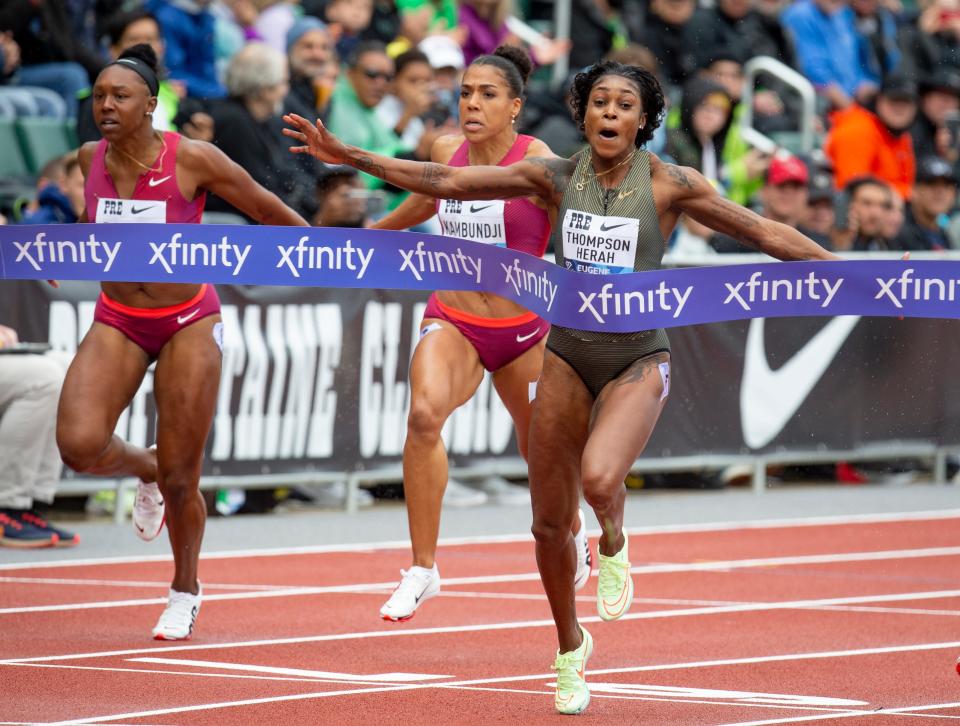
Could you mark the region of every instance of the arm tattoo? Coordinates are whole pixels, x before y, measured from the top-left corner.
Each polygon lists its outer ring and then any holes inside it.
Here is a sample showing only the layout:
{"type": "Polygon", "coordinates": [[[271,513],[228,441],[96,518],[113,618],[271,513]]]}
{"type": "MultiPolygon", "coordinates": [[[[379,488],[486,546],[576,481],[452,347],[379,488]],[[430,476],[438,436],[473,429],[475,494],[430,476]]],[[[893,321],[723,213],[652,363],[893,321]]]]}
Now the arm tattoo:
{"type": "Polygon", "coordinates": [[[557,158],[530,157],[526,160],[543,170],[543,175],[552,193],[558,196],[563,195],[575,167],[572,161],[567,159],[557,158]]]}
{"type": "Polygon", "coordinates": [[[666,164],[665,168],[672,180],[677,186],[690,190],[694,189],[694,184],[682,169],[676,165],[666,164]]]}
{"type": "Polygon", "coordinates": [[[366,156],[360,156],[351,160],[353,164],[358,170],[382,179],[386,179],[386,173],[383,166],[373,161],[372,157],[366,156]]]}
{"type": "Polygon", "coordinates": [[[755,228],[758,223],[755,215],[747,209],[725,199],[718,197],[711,200],[711,211],[718,217],[735,226],[735,233],[740,235],[741,237],[748,238],[748,234],[742,230],[755,228]]]}
{"type": "Polygon", "coordinates": [[[421,184],[428,190],[428,194],[432,191],[436,191],[439,187],[442,180],[447,177],[450,171],[449,167],[440,164],[432,163],[425,163],[421,179],[421,184]]]}

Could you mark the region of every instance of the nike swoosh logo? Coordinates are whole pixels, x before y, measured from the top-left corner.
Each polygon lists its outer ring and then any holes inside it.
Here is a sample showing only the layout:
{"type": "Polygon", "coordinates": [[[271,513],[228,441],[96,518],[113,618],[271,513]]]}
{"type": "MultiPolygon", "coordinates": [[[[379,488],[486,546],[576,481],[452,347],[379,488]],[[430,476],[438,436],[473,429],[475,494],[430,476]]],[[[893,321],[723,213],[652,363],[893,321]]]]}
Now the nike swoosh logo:
{"type": "Polygon", "coordinates": [[[606,226],[605,224],[601,224],[600,231],[610,231],[617,228],[627,225],[629,223],[621,223],[616,225],[606,226]]]}
{"type": "Polygon", "coordinates": [[[420,599],[422,598],[428,587],[428,585],[425,585],[423,589],[419,595],[415,597],[415,603],[419,603],[420,599]]]}
{"type": "Polygon", "coordinates": [[[770,369],[767,359],[764,340],[764,318],[756,318],[751,321],[746,343],[744,368],[740,394],[741,422],[745,442],[751,449],[763,448],[778,435],[798,410],[828,368],[858,322],[860,316],[839,316],[832,319],[782,366],[775,371],[770,369]]]}
{"type": "Polygon", "coordinates": [[[491,204],[480,207],[476,207],[475,205],[471,205],[469,211],[472,213],[476,213],[484,210],[489,208],[495,205],[491,204]]]}
{"type": "Polygon", "coordinates": [[[155,208],[156,205],[153,205],[145,207],[139,208],[131,207],[131,213],[135,215],[151,209],[155,208]]]}
{"type": "Polygon", "coordinates": [[[168,175],[159,179],[155,178],[151,178],[148,182],[148,187],[155,187],[162,183],[171,177],[173,175],[168,175]]]}
{"type": "Polygon", "coordinates": [[[522,336],[518,333],[516,337],[516,342],[521,343],[525,342],[533,337],[539,332],[540,328],[539,327],[532,332],[526,335],[522,336]]]}
{"type": "Polygon", "coordinates": [[[614,616],[619,613],[622,613],[628,603],[626,598],[629,588],[629,582],[625,580],[623,588],[617,600],[611,604],[615,609],[611,610],[604,600],[603,604],[604,609],[609,615],[614,616]]]}
{"type": "Polygon", "coordinates": [[[190,320],[198,314],[200,310],[199,307],[189,314],[184,316],[177,316],[177,322],[182,325],[190,320]]]}

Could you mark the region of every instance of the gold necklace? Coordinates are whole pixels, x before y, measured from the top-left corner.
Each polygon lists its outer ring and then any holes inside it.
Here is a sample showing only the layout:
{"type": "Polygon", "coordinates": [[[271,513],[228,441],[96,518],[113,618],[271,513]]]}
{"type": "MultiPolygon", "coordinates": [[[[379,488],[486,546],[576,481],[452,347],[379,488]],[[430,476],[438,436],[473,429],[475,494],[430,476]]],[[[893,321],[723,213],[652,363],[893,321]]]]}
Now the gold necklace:
{"type": "Polygon", "coordinates": [[[110,145],[110,148],[116,151],[148,172],[154,172],[162,168],[162,163],[167,149],[165,140],[158,132],[154,131],[154,136],[160,138],[162,146],[161,151],[153,166],[147,166],[134,157],[113,144],[110,145]]]}
{"type": "MultiPolygon", "coordinates": [[[[636,147],[624,160],[623,160],[611,168],[605,171],[599,173],[593,170],[592,160],[592,151],[590,157],[589,166],[593,173],[593,179],[596,180],[613,172],[625,164],[631,162],[634,157],[636,152],[636,147]]],[[[580,181],[575,184],[578,191],[582,191],[590,180],[583,174],[580,181]]]]}

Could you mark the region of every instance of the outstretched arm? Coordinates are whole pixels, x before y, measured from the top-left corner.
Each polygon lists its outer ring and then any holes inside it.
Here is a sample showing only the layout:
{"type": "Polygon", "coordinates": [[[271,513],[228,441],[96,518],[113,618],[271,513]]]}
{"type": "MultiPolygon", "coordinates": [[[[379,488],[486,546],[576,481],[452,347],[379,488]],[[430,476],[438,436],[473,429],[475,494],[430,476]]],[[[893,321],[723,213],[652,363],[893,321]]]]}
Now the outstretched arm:
{"type": "Polygon", "coordinates": [[[558,200],[571,166],[567,160],[557,159],[529,158],[506,167],[491,166],[451,167],[437,163],[408,161],[370,153],[356,147],[343,145],[318,119],[315,125],[296,114],[284,115],[284,121],[293,128],[282,129],[285,135],[304,144],[290,149],[293,153],[308,153],[323,162],[333,164],[347,164],[410,191],[433,197],[466,200],[498,199],[525,196],[538,196],[548,203],[558,200]]]}
{"type": "Polygon", "coordinates": [[[664,164],[661,173],[665,174],[672,191],[672,205],[674,209],[717,231],[728,235],[756,249],[780,260],[835,260],[840,259],[792,227],[764,218],[750,210],[721,196],[701,174],[690,168],[664,164]]]}
{"type": "Polygon", "coordinates": [[[189,164],[196,177],[197,186],[208,190],[262,224],[289,226],[310,226],[305,220],[278,197],[257,183],[250,174],[224,154],[218,147],[206,142],[192,141],[180,147],[188,149],[189,164]]]}

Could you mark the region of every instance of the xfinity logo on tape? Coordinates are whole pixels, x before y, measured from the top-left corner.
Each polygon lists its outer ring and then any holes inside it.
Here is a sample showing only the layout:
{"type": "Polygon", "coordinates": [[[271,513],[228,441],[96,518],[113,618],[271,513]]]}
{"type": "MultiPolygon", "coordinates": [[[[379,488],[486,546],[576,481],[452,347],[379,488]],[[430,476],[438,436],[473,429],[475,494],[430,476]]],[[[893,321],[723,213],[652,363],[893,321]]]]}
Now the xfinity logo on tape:
{"type": "Polygon", "coordinates": [[[874,299],[886,298],[897,308],[902,309],[902,301],[913,302],[936,300],[941,302],[948,301],[952,302],[958,299],[957,288],[960,284],[960,280],[953,279],[945,280],[934,278],[917,279],[913,277],[915,273],[914,268],[906,268],[899,277],[886,279],[880,278],[875,278],[880,288],[874,299]]]}
{"type": "Polygon", "coordinates": [[[748,280],[733,284],[728,282],[724,283],[729,293],[723,304],[735,301],[745,310],[751,311],[751,304],[782,301],[822,300],[821,307],[826,309],[845,280],[839,277],[832,286],[830,280],[818,277],[815,272],[810,272],[806,278],[765,280],[763,271],[754,271],[748,280]]]}
{"type": "Polygon", "coordinates": [[[518,295],[522,292],[532,294],[541,299],[547,304],[547,311],[551,310],[557,291],[557,285],[550,281],[545,270],[540,275],[520,267],[519,259],[514,259],[512,266],[501,264],[506,276],[505,283],[512,285],[518,295]]]}
{"type": "Polygon", "coordinates": [[[422,275],[428,273],[446,273],[467,275],[475,279],[478,285],[481,280],[481,274],[482,260],[478,257],[472,257],[463,253],[460,247],[456,247],[456,253],[426,250],[423,241],[418,241],[416,249],[399,249],[403,262],[399,271],[408,270],[419,281],[423,280],[422,275]]]}
{"type": "Polygon", "coordinates": [[[233,268],[232,275],[237,276],[241,270],[252,245],[248,244],[241,246],[229,243],[227,236],[223,236],[220,242],[205,243],[201,242],[181,242],[182,233],[175,233],[169,242],[161,243],[148,242],[154,253],[148,265],[160,264],[168,274],[173,274],[173,267],[216,267],[233,268]]]}
{"type": "Polygon", "coordinates": [[[362,279],[374,253],[373,249],[364,250],[353,246],[351,240],[346,240],[342,247],[333,247],[322,245],[305,246],[310,237],[302,236],[296,245],[276,245],[281,257],[276,266],[280,268],[285,265],[293,276],[299,278],[299,270],[307,269],[311,270],[320,269],[357,271],[356,279],[362,279]]]}
{"type": "Polygon", "coordinates": [[[99,265],[104,265],[103,272],[109,272],[123,243],[118,241],[111,246],[109,242],[97,240],[92,232],[87,240],[47,240],[45,232],[38,232],[34,240],[21,243],[16,241],[12,242],[18,252],[14,262],[27,262],[35,271],[42,271],[45,263],[61,263],[83,264],[89,262],[99,265]]]}
{"type": "Polygon", "coordinates": [[[674,310],[672,318],[677,318],[681,313],[693,289],[692,284],[683,289],[667,286],[665,281],[661,281],[657,287],[646,291],[632,291],[625,293],[610,292],[614,285],[608,282],[602,287],[600,292],[587,294],[578,290],[582,303],[578,313],[589,312],[600,323],[606,323],[604,315],[626,316],[654,312],[658,310],[667,311],[674,310]],[[671,304],[671,300],[676,302],[675,309],[671,304]]]}

